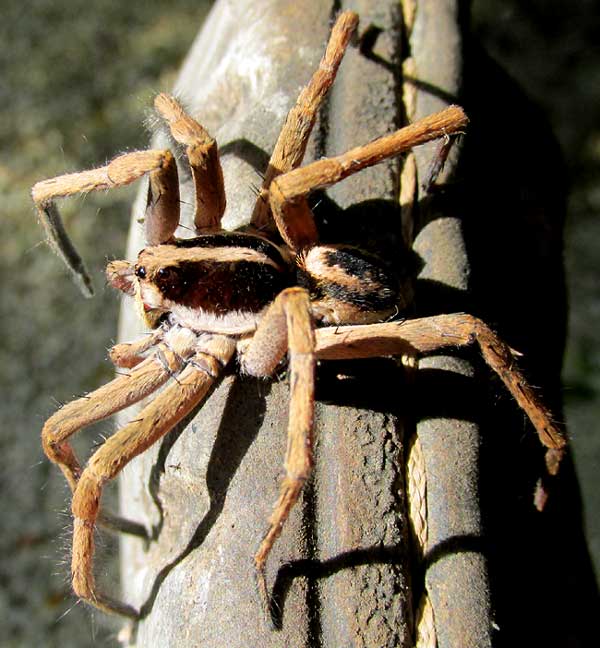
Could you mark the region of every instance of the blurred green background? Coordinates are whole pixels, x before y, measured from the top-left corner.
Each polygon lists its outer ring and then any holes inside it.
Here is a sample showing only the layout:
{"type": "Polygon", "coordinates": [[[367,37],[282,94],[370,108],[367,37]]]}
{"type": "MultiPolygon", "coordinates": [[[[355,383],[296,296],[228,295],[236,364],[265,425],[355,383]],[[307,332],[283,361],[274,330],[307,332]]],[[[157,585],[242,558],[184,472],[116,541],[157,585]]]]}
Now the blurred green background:
{"type": "MultiPolygon", "coordinates": [[[[169,89],[210,3],[196,0],[149,1],[3,0],[0,27],[0,202],[1,360],[2,414],[0,492],[3,509],[0,538],[0,647],[115,645],[118,626],[77,604],[69,596],[67,492],[58,471],[42,459],[38,433],[45,418],[59,404],[110,379],[112,372],[104,357],[115,336],[118,300],[103,284],[101,270],[107,260],[124,254],[129,211],[135,188],[72,199],[63,205],[67,225],[95,277],[98,294],[92,301],[82,299],[57,258],[47,250],[28,195],[34,181],[104,163],[117,153],[145,146],[149,136],[142,124],[154,93],[169,89]]],[[[569,344],[565,365],[565,404],[587,507],[588,536],[598,569],[600,565],[600,499],[595,482],[600,462],[600,438],[595,434],[600,414],[600,287],[598,261],[600,242],[600,51],[590,45],[600,41],[600,17],[594,0],[479,1],[474,3],[474,29],[489,50],[544,109],[564,150],[571,186],[566,254],[571,307],[569,344]]],[[[114,579],[115,547],[107,541],[99,565],[114,579]]],[[[102,432],[111,432],[110,422],[88,433],[82,444],[102,432]]]]}

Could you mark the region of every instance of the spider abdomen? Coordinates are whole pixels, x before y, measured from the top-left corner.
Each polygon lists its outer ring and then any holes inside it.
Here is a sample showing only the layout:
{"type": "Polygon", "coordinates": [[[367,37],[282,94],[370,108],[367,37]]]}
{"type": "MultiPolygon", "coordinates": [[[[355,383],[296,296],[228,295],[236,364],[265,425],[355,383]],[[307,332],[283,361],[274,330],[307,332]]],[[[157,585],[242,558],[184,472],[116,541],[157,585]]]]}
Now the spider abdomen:
{"type": "Polygon", "coordinates": [[[366,324],[383,320],[397,313],[404,303],[398,279],[381,259],[354,246],[346,245],[319,245],[310,249],[298,258],[298,283],[309,290],[315,316],[323,323],[328,325],[343,324],[366,324]]]}

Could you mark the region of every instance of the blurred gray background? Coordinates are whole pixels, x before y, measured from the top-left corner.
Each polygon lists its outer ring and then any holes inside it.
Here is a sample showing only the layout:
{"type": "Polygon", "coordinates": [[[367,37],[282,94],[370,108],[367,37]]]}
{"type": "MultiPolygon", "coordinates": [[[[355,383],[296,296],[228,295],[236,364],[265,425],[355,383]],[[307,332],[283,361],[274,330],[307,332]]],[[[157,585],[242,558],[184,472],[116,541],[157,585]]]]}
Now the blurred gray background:
{"type": "MultiPolygon", "coordinates": [[[[190,0],[132,2],[66,0],[40,1],[3,0],[0,27],[0,205],[2,298],[0,303],[2,412],[0,490],[3,512],[0,535],[0,647],[116,645],[117,625],[75,603],[68,593],[68,496],[61,475],[43,459],[38,436],[44,419],[61,403],[110,379],[112,372],[105,353],[115,336],[118,300],[104,285],[101,271],[107,259],[124,255],[129,210],[135,187],[71,200],[63,205],[67,226],[94,274],[98,295],[92,300],[83,300],[58,260],[45,245],[27,193],[36,180],[105,163],[118,152],[144,147],[149,135],[142,125],[155,92],[169,89],[210,3],[190,0]]],[[[571,187],[565,254],[571,309],[564,375],[565,406],[585,502],[589,544],[598,570],[600,566],[600,495],[596,489],[600,455],[600,340],[600,275],[599,270],[600,224],[600,49],[591,46],[600,40],[600,17],[594,0],[566,3],[559,0],[478,0],[473,7],[473,29],[490,52],[543,108],[563,148],[571,187]]],[[[114,580],[115,545],[106,539],[98,565],[114,580]]],[[[113,430],[108,422],[83,435],[79,447],[89,448],[98,434],[113,430]]]]}

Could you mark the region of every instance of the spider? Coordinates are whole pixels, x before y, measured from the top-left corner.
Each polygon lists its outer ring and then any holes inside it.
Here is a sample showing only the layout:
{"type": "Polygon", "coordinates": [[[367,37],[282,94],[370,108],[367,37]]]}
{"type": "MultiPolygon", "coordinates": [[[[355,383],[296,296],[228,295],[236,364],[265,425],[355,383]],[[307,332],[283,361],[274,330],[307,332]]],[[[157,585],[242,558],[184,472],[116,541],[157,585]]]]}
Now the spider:
{"type": "Polygon", "coordinates": [[[51,242],[79,280],[85,293],[92,292],[88,275],[64,231],[54,200],[72,194],[121,186],[149,175],[145,228],[147,246],[139,252],[136,262],[114,261],[107,264],[107,280],[115,288],[133,297],[139,314],[152,332],[136,342],[116,344],[109,352],[114,366],[130,370],[93,392],[63,406],[43,425],[42,442],[46,456],[60,467],[71,489],[73,518],[72,583],[76,596],[107,612],[138,618],[136,609],[97,590],[93,576],[94,527],[109,516],[99,510],[104,485],[199,405],[235,355],[243,373],[258,377],[271,377],[287,353],[291,392],[285,472],[279,496],[254,559],[263,604],[269,604],[264,566],[312,468],[315,361],[433,353],[445,348],[478,344],[486,363],[496,372],[533,424],[546,451],[549,471],[555,473],[566,441],[549,413],[515,365],[513,352],[483,321],[463,313],[400,320],[396,316],[408,305],[408,280],[394,275],[384,260],[351,245],[320,243],[314,217],[306,199],[309,194],[425,142],[463,132],[468,120],[460,107],[453,106],[344,154],[300,166],[320,106],[332,83],[359,18],[353,12],[340,13],[319,66],[288,115],[273,151],[249,226],[232,232],[220,229],[226,202],[222,172],[216,142],[171,96],[159,94],[154,107],[167,124],[174,140],[185,146],[196,189],[195,238],[182,239],[174,236],[179,223],[179,184],[174,156],[167,150],[151,150],[122,154],[104,167],[39,182],[32,189],[33,200],[51,242]],[[81,429],[153,394],[164,387],[135,419],[109,437],[82,468],[68,440],[81,429]]]}

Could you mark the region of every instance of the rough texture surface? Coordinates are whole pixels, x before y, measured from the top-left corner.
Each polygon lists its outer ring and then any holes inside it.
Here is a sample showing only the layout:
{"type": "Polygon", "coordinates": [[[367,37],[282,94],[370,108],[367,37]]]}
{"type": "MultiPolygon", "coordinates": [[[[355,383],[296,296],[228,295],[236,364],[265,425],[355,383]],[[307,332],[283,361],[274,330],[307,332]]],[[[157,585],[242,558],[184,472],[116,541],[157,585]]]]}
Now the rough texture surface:
{"type": "MultiPolygon", "coordinates": [[[[424,359],[420,362],[416,385],[423,395],[416,432],[423,450],[427,477],[428,541],[425,553],[425,586],[433,607],[438,647],[461,646],[483,648],[492,644],[492,621],[487,562],[481,548],[483,533],[478,489],[479,479],[481,434],[478,415],[474,412],[475,393],[472,360],[441,355],[424,359]]],[[[419,315],[470,310],[466,305],[472,269],[464,233],[465,206],[461,196],[467,193],[472,178],[455,172],[455,150],[444,170],[444,179],[461,183],[463,193],[453,205],[445,201],[443,196],[423,196],[422,191],[414,219],[414,248],[424,263],[417,285],[416,306],[419,315]]],[[[413,120],[440,109],[450,101],[462,102],[463,44],[465,24],[459,11],[460,3],[454,0],[435,1],[418,0],[409,40],[416,91],[413,120]],[[446,43],[447,56],[440,60],[438,42],[446,43]]],[[[414,151],[418,181],[423,182],[435,146],[430,145],[414,151]]]]}
{"type": "MultiPolygon", "coordinates": [[[[480,431],[478,417],[472,414],[474,397],[473,368],[470,360],[445,356],[436,356],[420,361],[417,388],[432,396],[420,409],[416,433],[423,450],[427,477],[428,541],[425,551],[425,586],[433,607],[437,640],[440,648],[462,645],[484,647],[492,644],[490,595],[486,560],[479,547],[483,534],[478,492],[480,431]]],[[[421,197],[414,219],[414,248],[425,263],[417,284],[416,305],[420,315],[467,310],[466,300],[471,274],[471,264],[464,237],[464,204],[449,205],[435,197],[421,197]]],[[[420,0],[417,4],[409,41],[412,58],[412,70],[417,88],[412,114],[413,120],[438,110],[450,101],[462,101],[462,45],[464,24],[460,23],[459,3],[453,0],[438,2],[420,0]],[[447,43],[447,56],[439,57],[438,42],[447,43]]],[[[422,183],[434,147],[430,146],[415,151],[417,178],[422,183]]],[[[451,181],[456,172],[454,155],[444,169],[445,178],[451,181]]],[[[462,177],[463,190],[468,191],[469,179],[462,177]]]]}
{"type": "MultiPolygon", "coordinates": [[[[317,508],[316,544],[320,561],[339,567],[319,582],[321,638],[322,646],[411,646],[412,612],[408,542],[408,527],[403,490],[404,432],[399,403],[403,401],[401,371],[376,361],[361,368],[347,363],[321,368],[321,397],[332,400],[332,405],[320,407],[320,440],[315,488],[317,508]]],[[[331,91],[321,155],[335,155],[397,129],[400,125],[399,86],[401,27],[401,10],[396,2],[368,2],[363,0],[346,4],[359,13],[362,33],[374,25],[382,30],[366,55],[352,48],[331,91]]],[[[376,241],[376,246],[399,256],[401,220],[398,205],[399,160],[392,160],[364,171],[329,189],[326,195],[345,211],[329,213],[323,209],[321,231],[326,240],[355,241],[364,246],[376,241]]]]}

